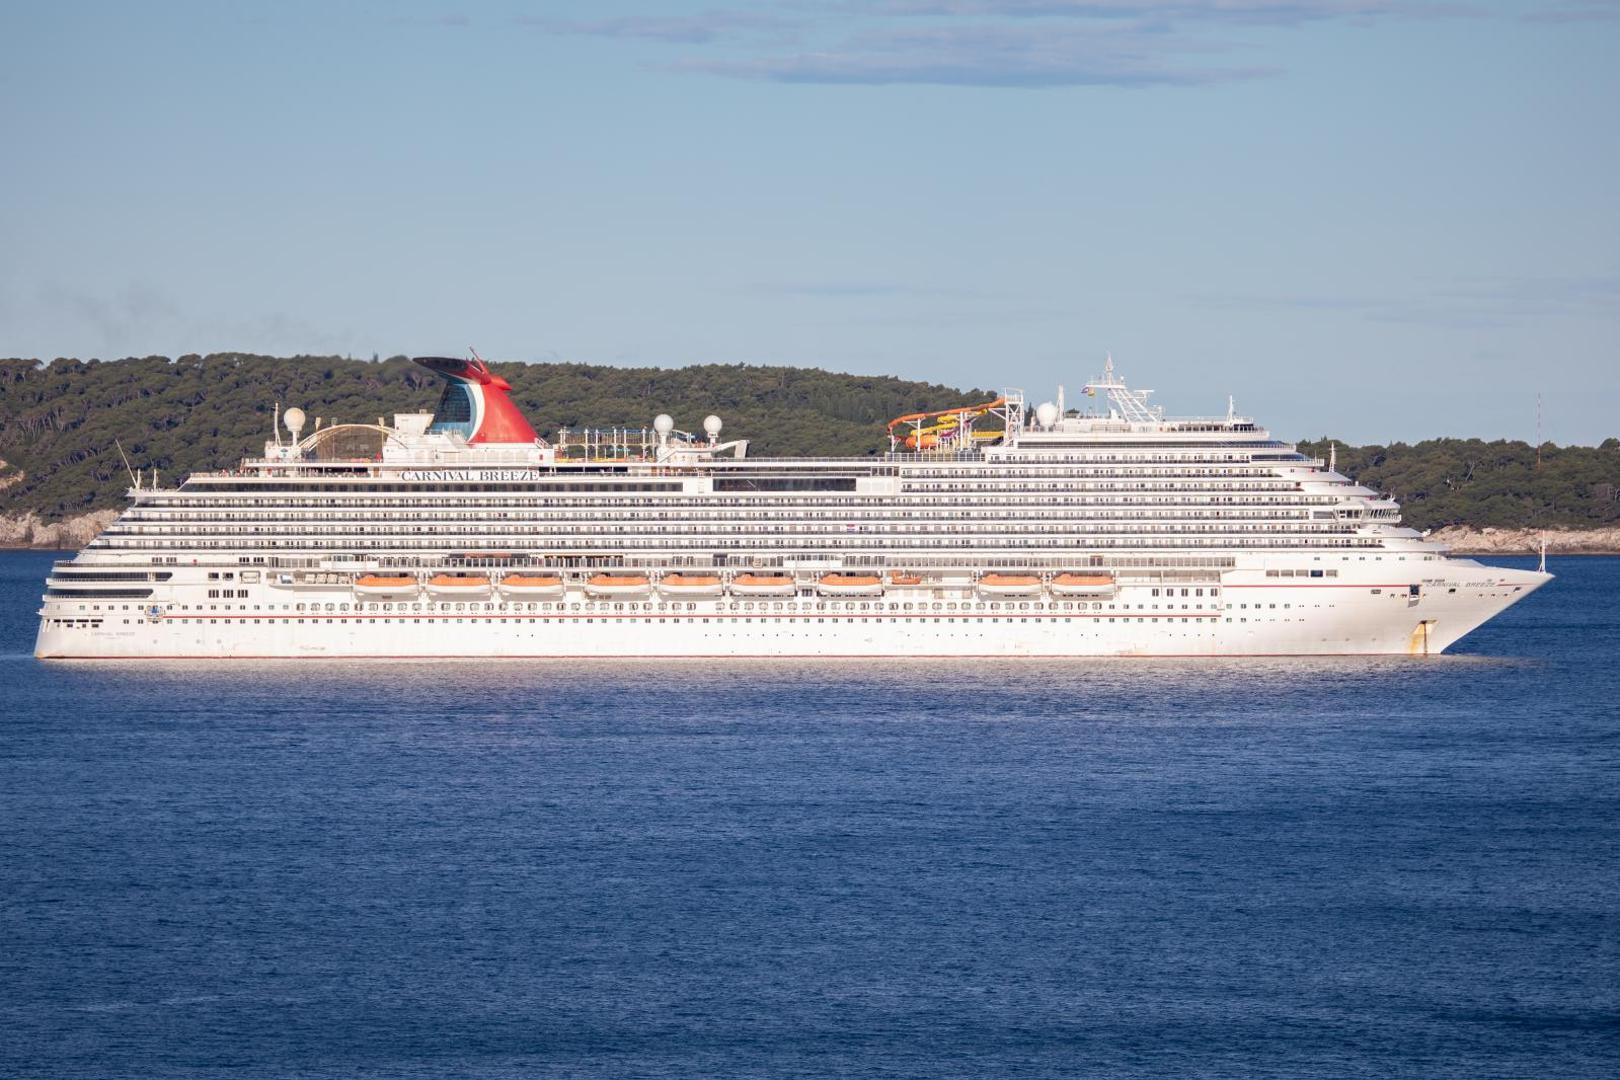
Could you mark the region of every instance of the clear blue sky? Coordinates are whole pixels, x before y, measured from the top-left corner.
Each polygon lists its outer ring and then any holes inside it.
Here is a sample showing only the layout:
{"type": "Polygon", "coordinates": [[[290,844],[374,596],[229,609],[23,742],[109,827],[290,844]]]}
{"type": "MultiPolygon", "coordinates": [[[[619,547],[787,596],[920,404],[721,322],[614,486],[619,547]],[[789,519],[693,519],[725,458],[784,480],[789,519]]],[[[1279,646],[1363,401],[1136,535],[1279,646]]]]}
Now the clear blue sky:
{"type": "Polygon", "coordinates": [[[479,351],[490,358],[665,365],[716,362],[801,364],[982,386],[1021,385],[1036,399],[1091,375],[1105,351],[1176,413],[1223,412],[1226,394],[1291,438],[1328,433],[1359,441],[1447,434],[1532,437],[1539,390],[1549,439],[1592,442],[1620,432],[1620,6],[1615,0],[786,0],[780,3],[89,3],[0,3],[0,355],[107,357],[230,350],[372,354],[479,351]]]}

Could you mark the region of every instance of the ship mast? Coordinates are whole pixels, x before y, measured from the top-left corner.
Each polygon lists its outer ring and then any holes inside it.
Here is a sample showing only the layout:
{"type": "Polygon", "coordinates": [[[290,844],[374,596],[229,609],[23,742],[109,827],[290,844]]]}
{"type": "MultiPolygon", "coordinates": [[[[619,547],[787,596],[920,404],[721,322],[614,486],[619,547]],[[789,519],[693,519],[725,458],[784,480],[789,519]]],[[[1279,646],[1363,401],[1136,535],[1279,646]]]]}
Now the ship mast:
{"type": "Polygon", "coordinates": [[[1123,377],[1116,374],[1110,352],[1107,357],[1103,377],[1086,384],[1085,390],[1090,396],[1102,390],[1121,418],[1132,423],[1157,423],[1163,419],[1163,409],[1148,405],[1147,398],[1153,391],[1149,390],[1131,390],[1126,384],[1123,377]]]}

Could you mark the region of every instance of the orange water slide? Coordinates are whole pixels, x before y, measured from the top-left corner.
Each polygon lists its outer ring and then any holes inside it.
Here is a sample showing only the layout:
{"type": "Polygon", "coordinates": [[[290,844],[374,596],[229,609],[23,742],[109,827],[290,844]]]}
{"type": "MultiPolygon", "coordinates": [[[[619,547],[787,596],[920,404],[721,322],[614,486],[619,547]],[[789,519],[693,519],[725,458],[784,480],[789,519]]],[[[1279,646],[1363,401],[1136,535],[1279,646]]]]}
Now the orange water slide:
{"type": "Polygon", "coordinates": [[[891,437],[896,438],[909,449],[928,449],[936,446],[943,436],[960,428],[966,420],[982,416],[1006,403],[1005,397],[999,397],[992,401],[978,405],[964,406],[941,410],[908,414],[892,419],[887,426],[891,437]],[[915,425],[914,430],[902,437],[895,435],[896,427],[907,424],[915,425]],[[922,425],[920,421],[933,420],[932,424],[922,425]]]}

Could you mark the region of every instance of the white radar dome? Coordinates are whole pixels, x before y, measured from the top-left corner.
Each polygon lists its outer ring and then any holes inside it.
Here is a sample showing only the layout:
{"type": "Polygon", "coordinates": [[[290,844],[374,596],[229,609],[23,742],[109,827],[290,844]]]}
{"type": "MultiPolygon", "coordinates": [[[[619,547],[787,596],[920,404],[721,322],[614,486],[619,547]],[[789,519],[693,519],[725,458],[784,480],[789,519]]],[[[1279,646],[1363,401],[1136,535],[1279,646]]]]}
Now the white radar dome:
{"type": "Polygon", "coordinates": [[[298,407],[292,407],[285,410],[282,415],[282,420],[285,426],[291,434],[296,441],[306,422],[306,413],[298,407]]]}
{"type": "Polygon", "coordinates": [[[654,431],[661,436],[668,436],[674,429],[674,420],[670,415],[661,413],[656,416],[653,422],[654,431]]]}
{"type": "Polygon", "coordinates": [[[703,428],[705,432],[711,439],[718,437],[723,425],[720,417],[711,413],[703,420],[703,428]]]}
{"type": "Polygon", "coordinates": [[[1043,402],[1035,409],[1035,418],[1040,427],[1050,429],[1055,425],[1059,417],[1058,407],[1053,402],[1043,402]]]}

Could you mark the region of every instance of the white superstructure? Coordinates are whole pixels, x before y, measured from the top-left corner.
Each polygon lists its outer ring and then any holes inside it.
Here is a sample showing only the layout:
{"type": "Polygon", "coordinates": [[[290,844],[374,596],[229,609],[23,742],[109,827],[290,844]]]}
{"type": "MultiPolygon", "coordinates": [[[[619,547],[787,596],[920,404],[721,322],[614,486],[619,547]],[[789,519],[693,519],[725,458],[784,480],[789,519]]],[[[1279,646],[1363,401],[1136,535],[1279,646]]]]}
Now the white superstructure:
{"type": "Polygon", "coordinates": [[[1085,388],[1092,412],[1048,402],[1030,410],[1017,390],[983,406],[903,417],[890,425],[893,452],[884,457],[749,458],[746,442],[721,442],[719,417],[707,417],[704,436],[683,435],[662,415],[649,432],[589,432],[552,444],[535,436],[482,361],[423,360],[448,380],[436,414],[399,414],[391,424],[335,425],[302,437],[303,413],[287,410],[291,432],[233,471],[195,474],[175,488],[136,483],[124,514],[75,558],[55,564],[48,581],[35,654],[55,658],[1277,655],[1281,654],[1436,654],[1551,577],[1454,558],[1399,522],[1399,506],[1276,440],[1244,416],[1170,420],[1111,370],[1085,388]]]}

